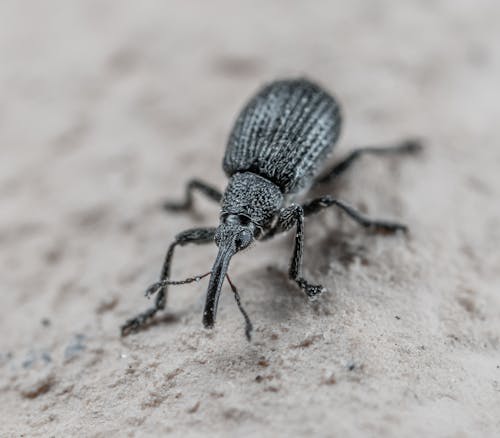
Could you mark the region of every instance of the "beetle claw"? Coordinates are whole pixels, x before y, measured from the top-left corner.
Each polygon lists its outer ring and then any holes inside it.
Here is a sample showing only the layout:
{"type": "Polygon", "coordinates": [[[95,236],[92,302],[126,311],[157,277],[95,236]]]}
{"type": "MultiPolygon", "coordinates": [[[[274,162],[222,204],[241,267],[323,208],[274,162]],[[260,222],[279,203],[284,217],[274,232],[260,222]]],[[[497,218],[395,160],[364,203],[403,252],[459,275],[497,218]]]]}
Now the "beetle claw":
{"type": "Polygon", "coordinates": [[[325,289],[322,285],[311,285],[306,288],[306,293],[310,300],[313,301],[317,299],[320,295],[326,291],[326,287],[325,289]]]}

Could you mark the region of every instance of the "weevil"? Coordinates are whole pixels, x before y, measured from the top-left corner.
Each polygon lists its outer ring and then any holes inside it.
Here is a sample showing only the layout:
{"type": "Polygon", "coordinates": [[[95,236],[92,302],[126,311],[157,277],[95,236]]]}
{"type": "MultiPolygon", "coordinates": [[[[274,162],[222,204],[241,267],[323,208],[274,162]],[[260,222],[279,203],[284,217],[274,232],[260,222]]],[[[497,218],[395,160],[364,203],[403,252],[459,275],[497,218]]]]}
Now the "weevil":
{"type": "Polygon", "coordinates": [[[168,202],[163,205],[169,211],[189,211],[193,205],[193,193],[198,192],[221,205],[219,226],[189,229],[177,235],[167,250],[159,280],[147,289],[146,296],[156,295],[155,305],[122,325],[122,335],[142,327],[158,312],[165,308],[168,285],[188,283],[199,280],[202,276],[194,277],[181,281],[173,281],[169,278],[175,247],[190,244],[205,244],[216,242],[218,252],[211,271],[203,276],[210,275],[203,316],[203,326],[213,329],[216,319],[219,299],[223,282],[227,278],[246,321],[246,336],[250,339],[251,323],[241,304],[237,289],[227,275],[230,260],[237,253],[247,248],[255,241],[266,240],[295,228],[295,240],[288,275],[311,300],[326,290],[322,285],[312,283],[302,275],[302,266],[304,243],[304,218],[329,207],[336,207],[363,227],[387,233],[407,230],[406,225],[392,221],[371,219],[340,199],[327,195],[300,204],[294,202],[298,195],[314,187],[332,181],[364,155],[385,155],[417,152],[421,147],[419,140],[410,139],[386,146],[358,148],[323,173],[318,174],[325,160],[332,150],[340,134],[342,119],[339,105],[334,97],[317,84],[306,79],[288,79],[275,81],[265,86],[252,97],[239,114],[231,131],[223,160],[223,169],[229,180],[224,193],[198,179],[191,180],[186,187],[185,199],[180,202],[168,202]]]}

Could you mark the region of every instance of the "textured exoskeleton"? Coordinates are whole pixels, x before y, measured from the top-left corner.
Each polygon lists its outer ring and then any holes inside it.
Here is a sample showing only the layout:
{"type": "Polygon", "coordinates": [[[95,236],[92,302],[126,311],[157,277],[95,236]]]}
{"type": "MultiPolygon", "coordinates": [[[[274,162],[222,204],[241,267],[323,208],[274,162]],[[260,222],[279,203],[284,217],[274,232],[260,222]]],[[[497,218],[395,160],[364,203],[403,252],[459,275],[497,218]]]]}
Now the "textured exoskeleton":
{"type": "MultiPolygon", "coordinates": [[[[301,276],[304,232],[304,217],[330,206],[337,206],[353,219],[363,226],[390,232],[407,229],[404,225],[394,222],[369,219],[344,202],[327,195],[299,205],[292,203],[295,194],[315,184],[328,182],[345,170],[363,154],[386,154],[417,151],[420,147],[417,141],[409,140],[387,147],[370,147],[357,149],[318,178],[318,173],[339,137],[341,126],[341,113],[337,101],[318,85],[305,79],[278,80],[264,87],[250,100],[239,115],[231,132],[222,166],[229,180],[224,194],[200,180],[193,180],[188,184],[185,199],[182,203],[165,203],[167,210],[188,210],[192,205],[192,192],[198,190],[221,205],[220,224],[217,228],[204,228],[188,230],[178,235],[168,250],[159,281],[146,290],[147,295],[157,293],[155,306],[127,322],[122,328],[122,334],[139,327],[165,306],[166,288],[169,284],[186,283],[200,278],[196,277],[179,282],[169,280],[171,259],[176,246],[191,243],[201,244],[215,241],[219,251],[211,272],[203,318],[204,327],[210,328],[214,326],[221,288],[226,277],[230,260],[234,254],[250,245],[255,240],[266,239],[296,226],[295,245],[288,275],[312,299],[324,290],[323,286],[310,283],[301,276]]],[[[251,325],[242,307],[236,288],[229,282],[247,322],[246,335],[250,337],[251,325]]]]}

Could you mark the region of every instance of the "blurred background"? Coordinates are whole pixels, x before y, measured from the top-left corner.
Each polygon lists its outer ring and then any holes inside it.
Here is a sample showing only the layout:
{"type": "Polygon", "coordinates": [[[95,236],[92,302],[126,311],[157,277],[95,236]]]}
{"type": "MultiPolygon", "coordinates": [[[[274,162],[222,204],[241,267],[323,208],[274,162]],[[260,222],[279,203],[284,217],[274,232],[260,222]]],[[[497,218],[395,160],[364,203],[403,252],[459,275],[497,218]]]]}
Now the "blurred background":
{"type": "MultiPolygon", "coordinates": [[[[1,436],[114,436],[152,436],[169,433],[187,436],[205,433],[251,435],[264,432],[325,436],[336,430],[341,436],[373,435],[495,436],[499,431],[499,344],[500,151],[499,147],[500,5],[492,0],[349,1],[244,1],[125,1],[0,2],[0,398],[1,436]],[[229,130],[243,104],[260,86],[276,78],[301,76],[313,78],[334,94],[342,104],[345,122],[336,158],[357,146],[390,142],[410,135],[424,138],[428,150],[417,160],[364,161],[346,180],[342,197],[376,216],[400,219],[412,225],[412,240],[383,241],[361,235],[346,223],[338,241],[323,241],[339,224],[335,215],[326,215],[310,233],[308,272],[338,292],[314,312],[281,276],[265,269],[285,272],[290,250],[289,240],[234,260],[232,268],[258,327],[256,345],[246,346],[239,314],[228,296],[215,339],[200,330],[204,284],[173,292],[173,324],[160,324],[123,342],[118,336],[118,325],[149,304],[140,294],[156,278],[167,244],[183,228],[217,223],[218,208],[200,199],[194,216],[163,216],[158,207],[164,199],[181,197],[186,180],[197,175],[222,188],[226,185],[221,163],[229,130]],[[319,339],[323,340],[302,355],[302,350],[319,339]],[[394,314],[407,319],[395,327],[394,314]]],[[[213,259],[214,247],[186,250],[175,261],[174,278],[206,271],[213,259]]]]}

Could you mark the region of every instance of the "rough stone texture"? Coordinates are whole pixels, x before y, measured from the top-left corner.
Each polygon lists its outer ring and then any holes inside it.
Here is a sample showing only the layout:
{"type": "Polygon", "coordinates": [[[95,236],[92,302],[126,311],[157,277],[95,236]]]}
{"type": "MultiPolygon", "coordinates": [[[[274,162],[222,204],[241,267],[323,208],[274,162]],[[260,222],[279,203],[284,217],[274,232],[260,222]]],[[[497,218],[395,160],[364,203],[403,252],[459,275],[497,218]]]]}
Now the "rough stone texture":
{"type": "MultiPolygon", "coordinates": [[[[226,1],[116,2],[110,1],[2,2],[0,9],[0,379],[0,436],[224,436],[455,437],[500,436],[500,147],[498,83],[500,76],[500,6],[495,0],[306,2],[261,0],[243,3],[226,1]],[[204,332],[201,321],[206,282],[171,290],[168,312],[146,331],[120,340],[119,324],[148,305],[141,293],[158,275],[165,249],[175,234],[188,227],[217,223],[218,208],[199,198],[195,215],[168,216],[157,208],[165,198],[181,196],[189,176],[200,176],[221,187],[226,185],[221,162],[231,125],[246,99],[265,81],[291,75],[308,75],[332,90],[342,103],[345,125],[336,158],[360,144],[377,143],[417,134],[425,138],[429,147],[420,159],[365,158],[336,185],[327,189],[375,216],[404,219],[412,227],[410,238],[372,236],[332,211],[308,220],[305,274],[328,287],[330,291],[312,306],[285,276],[292,243],[289,237],[259,245],[234,258],[230,271],[256,327],[253,344],[245,342],[241,317],[228,288],[224,290],[216,330],[204,332]]],[[[209,270],[216,247],[179,249],[172,274],[175,279],[209,270]]]]}

